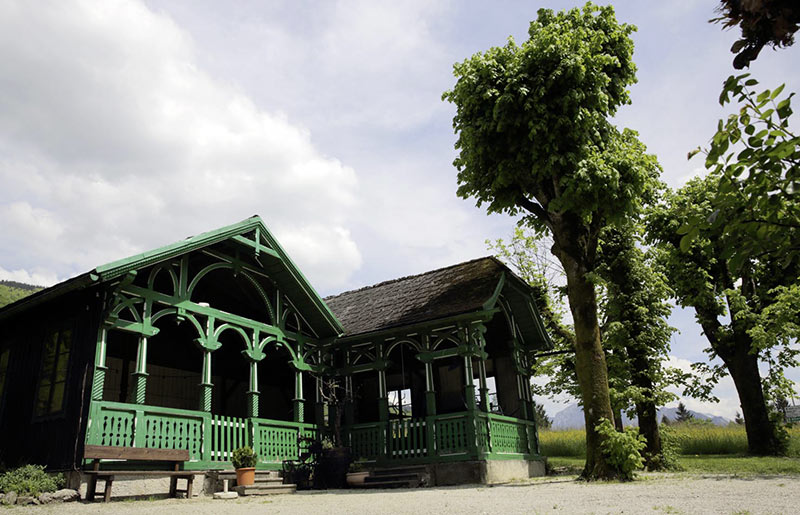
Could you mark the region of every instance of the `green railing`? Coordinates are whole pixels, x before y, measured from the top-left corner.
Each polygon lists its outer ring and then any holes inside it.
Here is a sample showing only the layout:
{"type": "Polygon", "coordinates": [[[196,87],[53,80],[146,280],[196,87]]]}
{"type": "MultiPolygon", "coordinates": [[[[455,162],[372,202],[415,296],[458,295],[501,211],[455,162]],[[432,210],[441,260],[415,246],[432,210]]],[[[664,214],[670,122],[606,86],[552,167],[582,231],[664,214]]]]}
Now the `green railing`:
{"type": "Polygon", "coordinates": [[[402,419],[390,421],[387,442],[387,453],[390,459],[397,459],[420,458],[427,456],[428,452],[427,439],[427,431],[425,419],[402,419]]]}
{"type": "Polygon", "coordinates": [[[443,456],[459,454],[466,454],[468,450],[467,424],[473,422],[468,417],[466,413],[460,414],[451,414],[434,417],[434,427],[436,447],[436,455],[443,456]]]}
{"type": "Polygon", "coordinates": [[[204,461],[204,431],[209,415],[201,412],[110,402],[93,402],[87,435],[87,444],[93,445],[116,446],[168,449],[189,449],[190,461],[204,461]]]}
{"type": "Polygon", "coordinates": [[[531,421],[493,414],[487,414],[489,425],[489,449],[491,453],[498,454],[523,454],[521,455],[536,453],[535,436],[531,447],[531,436],[535,434],[535,424],[531,421]]]}
{"type": "Polygon", "coordinates": [[[285,460],[295,460],[299,459],[300,452],[299,437],[304,436],[314,437],[316,433],[316,426],[311,424],[254,418],[250,419],[253,429],[253,446],[258,456],[259,464],[270,464],[279,465],[285,460]]]}
{"type": "Polygon", "coordinates": [[[346,440],[349,444],[353,456],[360,460],[375,461],[381,453],[381,437],[382,425],[379,421],[375,423],[355,424],[345,428],[345,435],[346,440]]]}
{"type": "Polygon", "coordinates": [[[211,422],[212,431],[210,459],[216,462],[230,462],[234,450],[245,445],[250,445],[252,440],[250,431],[248,429],[247,419],[216,415],[212,415],[211,422]]]}
{"type": "Polygon", "coordinates": [[[417,419],[395,420],[384,422],[365,423],[344,427],[346,440],[355,456],[363,460],[387,463],[403,461],[431,462],[436,461],[455,461],[473,459],[480,457],[491,459],[527,459],[539,452],[535,425],[532,421],[488,413],[478,412],[472,417],[466,412],[417,419]],[[469,443],[474,434],[474,443],[469,443]]]}
{"type": "Polygon", "coordinates": [[[298,459],[300,453],[299,436],[312,436],[316,434],[316,425],[310,424],[254,418],[226,417],[205,412],[101,401],[92,401],[86,444],[95,445],[171,449],[189,449],[190,460],[185,466],[192,469],[213,468],[229,468],[233,450],[244,445],[251,445],[259,456],[258,468],[278,468],[284,459],[298,459]]]}

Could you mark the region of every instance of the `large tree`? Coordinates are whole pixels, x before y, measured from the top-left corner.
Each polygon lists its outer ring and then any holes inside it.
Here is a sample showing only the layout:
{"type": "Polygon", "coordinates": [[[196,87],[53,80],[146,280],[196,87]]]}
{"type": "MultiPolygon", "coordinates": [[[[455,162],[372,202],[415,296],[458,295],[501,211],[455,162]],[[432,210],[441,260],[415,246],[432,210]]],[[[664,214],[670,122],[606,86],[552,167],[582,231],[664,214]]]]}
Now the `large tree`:
{"type": "MultiPolygon", "coordinates": [[[[664,276],[652,267],[647,254],[642,250],[640,231],[633,223],[605,228],[601,236],[597,271],[602,342],[605,351],[609,374],[610,398],[617,428],[621,430],[622,421],[616,414],[623,412],[638,416],[640,433],[646,437],[645,463],[650,470],[669,466],[663,456],[656,409],[676,397],[665,389],[682,377],[663,365],[669,350],[670,336],[674,330],[666,322],[672,308],[666,300],[672,295],[664,276]]],[[[539,358],[534,367],[534,373],[546,381],[532,385],[534,394],[552,396],[566,394],[576,397],[580,396],[575,370],[574,354],[566,350],[573,349],[574,334],[563,322],[561,303],[562,299],[563,270],[546,255],[541,241],[530,232],[518,227],[509,241],[497,240],[489,247],[534,288],[536,304],[557,347],[557,353],[539,358]]]]}
{"type": "Polygon", "coordinates": [[[633,26],[618,23],[612,7],[597,7],[588,2],[584,8],[555,13],[547,9],[539,9],[537,19],[530,24],[529,39],[519,46],[511,38],[505,46],[478,53],[453,68],[458,82],[443,96],[458,108],[454,120],[459,155],[453,164],[458,168],[459,196],[476,198],[478,206],[487,203],[489,212],[524,213],[526,222],[537,231],[553,235],[552,252],[564,267],[575,335],[576,371],[581,390],[587,433],[587,462],[582,476],[588,479],[615,477],[619,474],[606,460],[601,450],[602,437],[595,429],[601,419],[614,420],[609,399],[607,369],[600,338],[595,287],[592,278],[596,263],[599,235],[603,228],[618,222],[638,210],[643,200],[656,187],[659,167],[632,130],[618,131],[608,120],[621,105],[629,102],[627,87],[635,81],[632,39],[633,26]]]}
{"type": "Polygon", "coordinates": [[[749,66],[750,62],[756,59],[764,46],[780,47],[793,45],[794,41],[794,35],[800,26],[800,3],[796,0],[720,0],[720,4],[717,9],[721,16],[710,21],[715,22],[722,22],[725,28],[739,25],[741,29],[742,38],[734,43],[731,50],[736,56],[733,63],[736,70],[749,66]]]}
{"type": "Polygon", "coordinates": [[[707,220],[719,217],[726,220],[733,220],[741,208],[733,205],[714,205],[714,199],[723,179],[717,171],[706,176],[694,179],[676,192],[666,195],[666,201],[654,209],[649,218],[648,237],[658,246],[660,261],[680,304],[693,309],[710,346],[707,350],[711,358],[720,357],[722,365],[701,365],[701,369],[709,374],[705,381],[694,388],[692,394],[708,393],[720,377],[730,373],[738,393],[744,417],[749,451],[755,454],[780,454],[785,451],[780,429],[770,417],[767,401],[770,396],[785,395],[789,385],[782,374],[785,367],[796,366],[797,350],[791,345],[792,331],[796,331],[797,303],[792,294],[796,289],[800,268],[796,262],[784,263],[775,259],[763,259],[747,256],[733,266],[730,261],[735,254],[733,250],[748,245],[749,233],[744,231],[728,231],[725,226],[712,224],[700,229],[692,229],[693,237],[680,236],[693,220],[707,220]],[[759,367],[760,363],[768,363],[770,374],[763,382],[759,367]]]}

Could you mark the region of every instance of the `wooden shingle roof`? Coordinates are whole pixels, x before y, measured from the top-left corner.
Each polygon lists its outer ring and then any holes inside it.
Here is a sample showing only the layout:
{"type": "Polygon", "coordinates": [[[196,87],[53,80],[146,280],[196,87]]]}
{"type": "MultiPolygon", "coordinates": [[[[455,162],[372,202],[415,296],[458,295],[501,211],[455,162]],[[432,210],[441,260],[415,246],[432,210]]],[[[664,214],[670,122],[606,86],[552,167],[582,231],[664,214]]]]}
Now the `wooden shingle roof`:
{"type": "Polygon", "coordinates": [[[493,297],[504,272],[510,272],[506,266],[493,257],[485,257],[416,275],[395,279],[323,299],[344,327],[346,336],[366,333],[424,322],[484,309],[484,304],[493,297]]]}

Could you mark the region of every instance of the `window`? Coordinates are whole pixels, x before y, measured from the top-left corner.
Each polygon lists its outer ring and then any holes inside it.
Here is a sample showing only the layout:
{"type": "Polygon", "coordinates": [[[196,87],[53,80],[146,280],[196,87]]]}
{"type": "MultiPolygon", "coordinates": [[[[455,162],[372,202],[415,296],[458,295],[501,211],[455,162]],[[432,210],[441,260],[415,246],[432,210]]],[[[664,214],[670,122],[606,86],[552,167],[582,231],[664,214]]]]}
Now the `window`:
{"type": "Polygon", "coordinates": [[[70,350],[72,341],[72,331],[68,329],[61,329],[48,334],[45,341],[42,359],[42,363],[36,397],[36,403],[34,412],[35,416],[40,416],[60,412],[63,408],[64,397],[70,350]]]}
{"type": "Polygon", "coordinates": [[[390,418],[408,418],[412,417],[411,389],[403,389],[401,390],[388,391],[389,411],[390,418]]]}

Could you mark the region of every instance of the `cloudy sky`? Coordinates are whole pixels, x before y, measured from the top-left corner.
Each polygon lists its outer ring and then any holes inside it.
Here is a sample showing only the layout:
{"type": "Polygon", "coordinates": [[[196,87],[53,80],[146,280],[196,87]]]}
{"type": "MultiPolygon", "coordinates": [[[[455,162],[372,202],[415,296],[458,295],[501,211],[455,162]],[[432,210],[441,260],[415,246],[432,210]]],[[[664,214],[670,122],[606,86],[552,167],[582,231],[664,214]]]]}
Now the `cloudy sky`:
{"type": "MultiPolygon", "coordinates": [[[[441,101],[442,92],[453,86],[452,65],[481,50],[504,43],[510,34],[522,42],[539,6],[561,9],[577,5],[571,2],[475,1],[218,1],[213,0],[0,1],[0,278],[49,285],[122,257],[259,214],[323,295],[427,270],[487,254],[485,239],[509,236],[516,220],[503,216],[491,216],[455,195],[453,107],[441,101]]],[[[639,83],[631,88],[633,104],[620,111],[616,122],[636,130],[664,167],[666,182],[675,187],[702,170],[700,161],[686,162],[687,150],[706,143],[724,112],[716,102],[721,83],[733,70],[728,49],[738,34],[708,23],[716,1],[679,0],[671,2],[616,1],[618,19],[639,26],[634,36],[639,83]]],[[[800,45],[787,50],[766,50],[750,70],[766,87],[786,82],[788,90],[800,90],[800,45]]],[[[703,358],[704,341],[690,313],[676,312],[672,323],[682,331],[673,340],[674,363],[685,364],[703,358]]],[[[718,389],[723,402],[716,406],[687,405],[731,417],[738,406],[730,383],[718,389]]]]}

